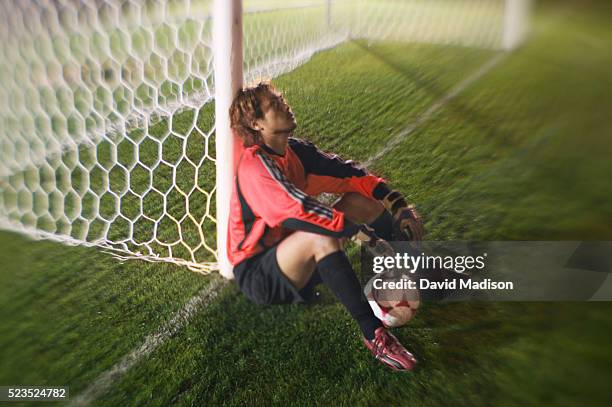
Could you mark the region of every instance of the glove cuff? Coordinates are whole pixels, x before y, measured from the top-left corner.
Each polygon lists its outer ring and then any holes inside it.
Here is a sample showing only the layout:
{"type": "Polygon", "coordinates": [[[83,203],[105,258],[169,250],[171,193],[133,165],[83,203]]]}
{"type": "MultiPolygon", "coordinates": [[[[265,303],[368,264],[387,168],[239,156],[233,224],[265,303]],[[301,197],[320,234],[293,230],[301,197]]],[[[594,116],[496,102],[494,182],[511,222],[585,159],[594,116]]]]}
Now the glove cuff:
{"type": "Polygon", "coordinates": [[[372,195],[375,199],[380,201],[384,199],[391,191],[391,190],[387,185],[385,182],[381,182],[376,185],[376,186],[372,192],[372,195]]]}
{"type": "Polygon", "coordinates": [[[402,208],[407,207],[407,203],[401,192],[396,190],[392,190],[382,201],[384,207],[394,216],[398,210],[402,208]]]}

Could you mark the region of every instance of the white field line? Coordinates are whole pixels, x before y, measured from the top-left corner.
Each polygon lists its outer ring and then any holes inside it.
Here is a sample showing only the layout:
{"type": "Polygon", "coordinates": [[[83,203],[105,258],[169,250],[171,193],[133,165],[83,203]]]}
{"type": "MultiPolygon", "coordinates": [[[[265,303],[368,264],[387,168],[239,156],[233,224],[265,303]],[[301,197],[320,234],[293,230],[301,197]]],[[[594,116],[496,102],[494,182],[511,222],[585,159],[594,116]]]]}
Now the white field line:
{"type": "Polygon", "coordinates": [[[499,53],[492,57],[482,65],[476,71],[456,85],[445,95],[434,103],[412,123],[406,127],[393,137],[377,152],[366,160],[362,165],[366,168],[393,149],[416,129],[426,122],[438,111],[455,98],[473,83],[485,75],[508,55],[507,53],[499,53]]]}
{"type": "MultiPolygon", "coordinates": [[[[73,406],[87,406],[100,395],[110,388],[113,383],[119,379],[132,367],[155,350],[166,340],[171,337],[184,327],[193,316],[198,313],[200,309],[213,301],[222,287],[226,285],[227,281],[214,278],[211,284],[202,289],[198,294],[190,299],[181,310],[176,313],[169,322],[164,325],[156,332],[146,337],[143,344],[125,356],[111,368],[103,373],[69,404],[73,406]]],[[[380,150],[369,158],[363,165],[367,167],[387,153],[395,147],[418,127],[426,122],[435,113],[456,97],[470,85],[487,73],[508,55],[504,53],[496,55],[486,62],[476,71],[458,84],[445,95],[426,110],[416,121],[405,128],[396,135],[380,150]]]]}
{"type": "Polygon", "coordinates": [[[70,402],[69,406],[84,406],[88,405],[107,390],[131,368],[135,365],[142,359],[154,351],[168,339],[174,335],[186,325],[189,321],[200,309],[213,301],[217,296],[223,286],[227,283],[220,278],[212,278],[210,284],[199,291],[197,295],[193,297],[165,324],[155,332],[146,337],[143,344],[126,355],[121,360],[108,370],[99,375],[87,388],[70,402]]]}

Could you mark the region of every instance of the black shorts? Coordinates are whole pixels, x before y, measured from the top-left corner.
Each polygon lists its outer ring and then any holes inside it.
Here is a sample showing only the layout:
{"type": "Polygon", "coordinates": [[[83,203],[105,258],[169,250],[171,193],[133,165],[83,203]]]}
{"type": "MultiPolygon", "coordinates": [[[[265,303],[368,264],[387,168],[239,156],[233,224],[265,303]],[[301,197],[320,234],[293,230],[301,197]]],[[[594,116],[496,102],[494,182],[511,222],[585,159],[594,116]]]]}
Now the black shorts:
{"type": "Polygon", "coordinates": [[[308,303],[313,301],[314,291],[314,287],[322,281],[317,269],[305,287],[299,290],[293,285],[281,271],[277,261],[276,254],[277,246],[274,246],[261,253],[245,260],[234,267],[234,274],[236,283],[244,295],[255,303],[268,305],[273,304],[285,304],[308,303]]]}

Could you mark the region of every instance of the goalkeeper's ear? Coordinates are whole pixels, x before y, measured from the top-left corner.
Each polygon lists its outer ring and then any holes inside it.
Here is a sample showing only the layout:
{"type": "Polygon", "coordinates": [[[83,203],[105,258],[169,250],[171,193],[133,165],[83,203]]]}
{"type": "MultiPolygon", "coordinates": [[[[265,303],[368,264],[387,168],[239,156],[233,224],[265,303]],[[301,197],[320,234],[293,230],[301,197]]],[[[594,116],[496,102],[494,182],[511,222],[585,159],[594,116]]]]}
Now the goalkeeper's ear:
{"type": "Polygon", "coordinates": [[[255,131],[260,131],[262,130],[262,126],[260,124],[261,119],[255,118],[251,120],[250,119],[249,126],[250,128],[255,131]]]}

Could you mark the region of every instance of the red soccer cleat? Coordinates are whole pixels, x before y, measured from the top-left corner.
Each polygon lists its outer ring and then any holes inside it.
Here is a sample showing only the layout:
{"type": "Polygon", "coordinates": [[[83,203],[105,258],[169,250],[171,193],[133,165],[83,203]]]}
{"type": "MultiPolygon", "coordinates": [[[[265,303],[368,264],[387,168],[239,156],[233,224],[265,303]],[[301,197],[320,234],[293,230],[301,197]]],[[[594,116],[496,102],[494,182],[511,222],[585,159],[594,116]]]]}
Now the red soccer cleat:
{"type": "Polygon", "coordinates": [[[375,337],[371,340],[363,339],[366,346],[377,359],[393,370],[398,371],[409,371],[413,369],[417,363],[415,357],[408,351],[404,347],[395,336],[382,327],[375,330],[375,337]]]}

